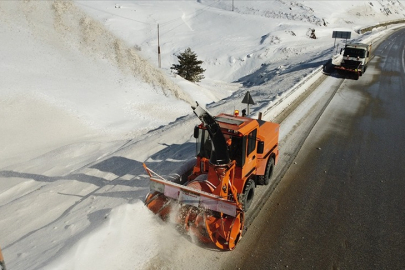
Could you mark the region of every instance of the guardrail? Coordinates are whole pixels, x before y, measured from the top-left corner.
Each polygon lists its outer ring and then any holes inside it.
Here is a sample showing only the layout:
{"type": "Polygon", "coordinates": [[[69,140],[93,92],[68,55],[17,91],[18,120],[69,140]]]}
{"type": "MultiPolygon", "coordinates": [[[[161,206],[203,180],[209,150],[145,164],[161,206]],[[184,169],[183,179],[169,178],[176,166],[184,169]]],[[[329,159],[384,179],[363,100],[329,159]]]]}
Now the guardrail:
{"type": "Polygon", "coordinates": [[[371,26],[366,26],[368,27],[361,28],[355,31],[359,34],[363,34],[370,31],[375,28],[387,26],[392,24],[396,24],[405,23],[405,19],[399,19],[397,20],[393,20],[379,23],[371,26]]]}
{"type": "Polygon", "coordinates": [[[294,100],[304,92],[318,79],[320,74],[322,74],[323,66],[320,66],[314,70],[303,79],[295,85],[285,92],[284,96],[277,101],[266,108],[262,113],[263,117],[271,113],[273,114],[273,117],[275,117],[285,110],[294,100]]]}

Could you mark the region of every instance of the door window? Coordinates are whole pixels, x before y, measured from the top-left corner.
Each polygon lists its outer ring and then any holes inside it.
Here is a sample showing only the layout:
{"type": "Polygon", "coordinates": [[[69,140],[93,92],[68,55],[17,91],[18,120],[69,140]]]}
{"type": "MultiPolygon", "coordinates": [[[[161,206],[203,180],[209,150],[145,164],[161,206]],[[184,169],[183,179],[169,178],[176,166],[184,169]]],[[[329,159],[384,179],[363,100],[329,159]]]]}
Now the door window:
{"type": "Polygon", "coordinates": [[[247,140],[248,140],[247,151],[247,156],[249,156],[256,148],[256,141],[257,129],[255,129],[249,134],[247,140]]]}

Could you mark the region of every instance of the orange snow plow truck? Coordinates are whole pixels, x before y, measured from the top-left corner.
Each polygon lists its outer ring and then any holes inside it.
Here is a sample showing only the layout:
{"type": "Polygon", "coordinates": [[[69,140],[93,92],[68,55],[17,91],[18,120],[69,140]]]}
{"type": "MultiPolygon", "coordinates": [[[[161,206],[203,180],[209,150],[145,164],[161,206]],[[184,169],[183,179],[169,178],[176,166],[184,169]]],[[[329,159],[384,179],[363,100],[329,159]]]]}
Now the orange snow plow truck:
{"type": "Polygon", "coordinates": [[[144,166],[150,177],[150,193],[146,196],[145,203],[148,208],[164,220],[168,219],[169,216],[187,232],[194,234],[201,242],[208,243],[212,242],[221,250],[233,250],[241,238],[244,227],[245,214],[252,202],[256,185],[268,185],[272,175],[274,167],[278,160],[279,151],[278,146],[279,124],[237,115],[237,111],[232,115],[223,113],[213,117],[197,103],[197,107],[192,107],[195,114],[202,122],[194,128],[194,136],[197,140],[196,146],[197,150],[196,161],[184,184],[176,183],[165,179],[148,168],[144,166]]]}

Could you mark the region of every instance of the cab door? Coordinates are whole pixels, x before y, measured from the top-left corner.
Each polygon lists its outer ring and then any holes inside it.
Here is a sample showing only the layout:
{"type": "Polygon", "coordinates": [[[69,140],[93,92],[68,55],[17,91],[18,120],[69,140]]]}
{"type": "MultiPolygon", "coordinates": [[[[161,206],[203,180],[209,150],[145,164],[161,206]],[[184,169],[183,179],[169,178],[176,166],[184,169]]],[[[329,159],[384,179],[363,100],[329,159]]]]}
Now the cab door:
{"type": "Polygon", "coordinates": [[[246,152],[245,159],[245,163],[243,169],[243,177],[247,177],[248,176],[255,171],[256,167],[257,159],[257,155],[256,151],[257,143],[256,136],[257,138],[257,129],[252,130],[246,137],[245,135],[245,154],[246,152]]]}

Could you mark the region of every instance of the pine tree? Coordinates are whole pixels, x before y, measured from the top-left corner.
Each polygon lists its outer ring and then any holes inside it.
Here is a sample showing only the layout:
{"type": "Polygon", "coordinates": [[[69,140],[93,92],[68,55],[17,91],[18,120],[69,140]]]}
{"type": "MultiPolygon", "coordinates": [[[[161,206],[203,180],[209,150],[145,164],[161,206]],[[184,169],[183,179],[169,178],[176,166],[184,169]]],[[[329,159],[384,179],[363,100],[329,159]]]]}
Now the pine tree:
{"type": "Polygon", "coordinates": [[[206,70],[200,67],[200,65],[204,62],[200,60],[197,60],[197,56],[195,52],[194,52],[190,50],[192,49],[188,48],[182,53],[181,53],[177,56],[179,64],[173,64],[171,68],[171,69],[176,70],[177,74],[187,80],[194,82],[198,82],[202,79],[205,77],[201,74],[206,70]]]}

